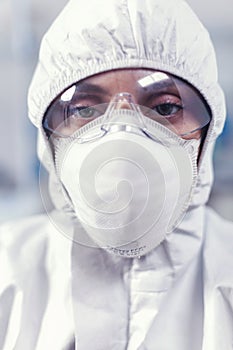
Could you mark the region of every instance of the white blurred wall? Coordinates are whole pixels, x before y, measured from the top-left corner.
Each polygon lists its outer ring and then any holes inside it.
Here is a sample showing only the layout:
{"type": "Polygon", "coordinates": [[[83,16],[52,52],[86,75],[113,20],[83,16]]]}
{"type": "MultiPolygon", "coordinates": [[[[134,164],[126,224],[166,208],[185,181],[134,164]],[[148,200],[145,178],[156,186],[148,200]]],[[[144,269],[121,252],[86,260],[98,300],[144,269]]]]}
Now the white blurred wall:
{"type": "MultiPolygon", "coordinates": [[[[27,118],[27,110],[26,99],[28,86],[35,66],[40,41],[43,34],[61,9],[66,4],[67,0],[0,0],[0,99],[1,109],[0,116],[1,120],[0,137],[0,222],[7,219],[25,215],[44,210],[39,196],[38,173],[39,164],[35,156],[36,142],[36,133],[27,118]]],[[[217,52],[220,81],[225,91],[227,101],[229,122],[222,138],[218,142],[215,154],[215,166],[216,170],[215,183],[210,202],[223,216],[233,219],[233,100],[232,96],[233,86],[232,66],[233,58],[233,5],[232,0],[224,0],[214,3],[210,0],[188,0],[190,4],[209,30],[217,52]]]]}

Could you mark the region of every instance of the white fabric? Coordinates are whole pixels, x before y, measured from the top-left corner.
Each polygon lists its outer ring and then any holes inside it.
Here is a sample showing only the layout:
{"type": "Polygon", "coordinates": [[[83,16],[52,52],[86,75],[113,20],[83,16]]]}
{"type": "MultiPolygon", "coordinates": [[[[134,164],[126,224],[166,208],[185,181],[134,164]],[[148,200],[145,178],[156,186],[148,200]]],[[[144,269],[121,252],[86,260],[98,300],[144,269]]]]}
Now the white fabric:
{"type": "Polygon", "coordinates": [[[121,350],[162,350],[215,350],[232,348],[233,300],[232,296],[233,284],[232,272],[233,268],[232,253],[233,249],[232,224],[222,220],[212,211],[198,208],[188,214],[180,229],[153,252],[140,259],[128,259],[116,257],[100,249],[96,250],[73,244],[72,260],[70,257],[71,242],[52,226],[47,216],[36,217],[2,226],[0,232],[0,331],[0,349],[5,350],[42,350],[59,349],[64,350],[75,349],[69,347],[75,332],[77,349],[104,350],[114,349],[121,350]],[[190,228],[196,215],[199,219],[191,231],[190,228]],[[187,226],[190,232],[187,237],[187,226]],[[71,299],[71,288],[74,294],[71,299]]]}
{"type": "Polygon", "coordinates": [[[217,70],[213,48],[206,31],[186,4],[178,0],[71,0],[46,35],[42,44],[39,61],[29,94],[29,110],[31,119],[39,129],[38,147],[40,156],[50,173],[51,194],[58,210],[50,214],[4,225],[0,231],[0,348],[4,350],[25,350],[74,349],[73,337],[78,350],[126,350],[207,350],[232,349],[233,339],[233,237],[233,225],[221,219],[205,206],[212,183],[211,156],[215,138],[221,132],[224,122],[224,101],[222,92],[217,82],[217,70]],[[198,179],[191,205],[180,225],[155,249],[140,259],[127,259],[111,255],[102,249],[90,248],[74,243],[64,235],[66,229],[73,233],[72,220],[74,213],[55,171],[53,158],[41,126],[43,115],[50,102],[69,85],[78,80],[98,72],[121,67],[139,67],[160,69],[184,78],[195,86],[209,103],[213,116],[203,150],[198,179]]]}

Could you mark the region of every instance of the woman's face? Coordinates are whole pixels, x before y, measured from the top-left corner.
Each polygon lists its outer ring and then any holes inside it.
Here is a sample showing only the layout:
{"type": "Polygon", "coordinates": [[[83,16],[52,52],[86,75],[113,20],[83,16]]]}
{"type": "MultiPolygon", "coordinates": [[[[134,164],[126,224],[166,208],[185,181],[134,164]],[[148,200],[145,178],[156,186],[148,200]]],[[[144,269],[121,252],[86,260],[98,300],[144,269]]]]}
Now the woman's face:
{"type": "Polygon", "coordinates": [[[70,87],[57,98],[51,105],[48,110],[44,120],[44,126],[52,133],[66,137],[71,135],[86,124],[101,116],[106,112],[110,102],[116,104],[116,108],[128,109],[132,103],[140,107],[140,111],[144,116],[164,125],[181,137],[187,139],[197,139],[201,137],[202,129],[210,122],[210,115],[204,102],[200,95],[193,87],[182,80],[164,72],[146,69],[134,68],[136,69],[120,69],[102,73],[89,77],[70,87]]]}

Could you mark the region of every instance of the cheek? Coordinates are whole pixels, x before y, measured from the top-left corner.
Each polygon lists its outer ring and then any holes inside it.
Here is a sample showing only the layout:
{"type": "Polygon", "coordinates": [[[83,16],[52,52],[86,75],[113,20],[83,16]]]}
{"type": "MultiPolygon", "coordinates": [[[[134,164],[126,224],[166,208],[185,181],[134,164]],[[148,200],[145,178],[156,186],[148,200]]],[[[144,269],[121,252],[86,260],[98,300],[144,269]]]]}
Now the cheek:
{"type": "Polygon", "coordinates": [[[96,118],[89,118],[88,120],[82,119],[77,120],[77,122],[75,124],[74,131],[78,130],[79,129],[89,123],[95,119],[96,118]]]}
{"type": "Polygon", "coordinates": [[[67,125],[61,125],[57,131],[65,136],[70,136],[78,130],[95,119],[96,118],[89,118],[88,120],[86,119],[78,119],[71,123],[67,123],[67,125]]]}
{"type": "Polygon", "coordinates": [[[186,140],[197,139],[197,140],[201,138],[202,134],[201,130],[198,130],[188,135],[181,137],[186,140]]]}

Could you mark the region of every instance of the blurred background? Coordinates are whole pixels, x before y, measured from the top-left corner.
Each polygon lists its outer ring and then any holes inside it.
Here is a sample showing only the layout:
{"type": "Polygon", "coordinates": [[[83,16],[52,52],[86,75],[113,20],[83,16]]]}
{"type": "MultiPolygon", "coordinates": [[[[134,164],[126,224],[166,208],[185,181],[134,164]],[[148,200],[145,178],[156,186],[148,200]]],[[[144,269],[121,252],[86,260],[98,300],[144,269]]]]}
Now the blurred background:
{"type": "MultiPolygon", "coordinates": [[[[40,165],[36,156],[36,131],[27,118],[27,91],[36,63],[40,41],[43,35],[53,20],[67,2],[67,0],[0,0],[0,99],[1,109],[0,116],[1,120],[0,137],[0,222],[44,211],[40,195],[38,177],[40,165]]],[[[233,89],[232,63],[233,59],[233,5],[232,0],[223,0],[217,3],[210,0],[189,0],[188,2],[208,29],[216,48],[219,70],[219,78],[226,95],[228,114],[228,119],[222,137],[218,140],[214,156],[215,178],[214,185],[209,204],[217,210],[224,217],[233,220],[233,89]]],[[[43,179],[47,177],[43,174],[43,179]]]]}

